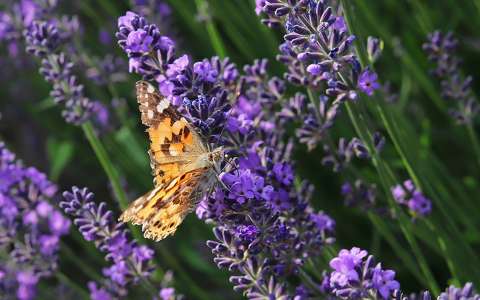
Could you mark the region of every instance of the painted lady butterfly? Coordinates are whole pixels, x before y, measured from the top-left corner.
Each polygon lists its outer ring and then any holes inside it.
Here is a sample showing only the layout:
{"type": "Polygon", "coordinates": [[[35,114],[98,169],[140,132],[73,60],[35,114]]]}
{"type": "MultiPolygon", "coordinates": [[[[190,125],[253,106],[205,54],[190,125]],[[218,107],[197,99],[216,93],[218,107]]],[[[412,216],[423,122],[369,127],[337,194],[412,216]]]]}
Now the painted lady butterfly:
{"type": "Polygon", "coordinates": [[[153,172],[155,188],[135,201],[124,211],[119,220],[125,222],[131,222],[136,225],[141,225],[145,237],[158,241],[174,233],[187,214],[195,209],[202,195],[212,187],[216,179],[215,167],[224,155],[221,147],[211,150],[208,145],[187,121],[165,97],[161,96],[152,85],[144,81],[139,81],[136,85],[137,100],[140,106],[141,117],[142,123],[148,127],[147,131],[151,142],[149,151],[150,161],[153,172]]]}

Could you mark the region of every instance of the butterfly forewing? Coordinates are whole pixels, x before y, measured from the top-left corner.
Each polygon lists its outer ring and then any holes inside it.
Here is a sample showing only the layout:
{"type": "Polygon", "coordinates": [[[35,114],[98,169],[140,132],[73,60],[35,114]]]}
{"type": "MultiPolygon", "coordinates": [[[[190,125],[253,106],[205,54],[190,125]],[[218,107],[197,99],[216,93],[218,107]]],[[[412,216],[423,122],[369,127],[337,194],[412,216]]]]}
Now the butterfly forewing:
{"type": "Polygon", "coordinates": [[[155,188],[151,191],[133,202],[120,217],[121,221],[141,225],[146,238],[160,240],[173,233],[186,216],[196,205],[200,196],[208,186],[211,167],[206,166],[198,159],[201,155],[206,153],[206,149],[201,138],[168,100],[160,95],[154,87],[145,81],[141,81],[136,84],[137,98],[140,108],[142,124],[146,125],[150,140],[150,148],[149,153],[154,179],[155,188]]]}
{"type": "Polygon", "coordinates": [[[156,89],[150,84],[144,81],[139,81],[136,85],[137,100],[140,108],[142,123],[148,127],[147,130],[150,140],[150,148],[149,153],[155,184],[165,183],[178,176],[185,171],[185,167],[205,151],[200,137],[190,126],[168,99],[160,95],[156,89]]]}

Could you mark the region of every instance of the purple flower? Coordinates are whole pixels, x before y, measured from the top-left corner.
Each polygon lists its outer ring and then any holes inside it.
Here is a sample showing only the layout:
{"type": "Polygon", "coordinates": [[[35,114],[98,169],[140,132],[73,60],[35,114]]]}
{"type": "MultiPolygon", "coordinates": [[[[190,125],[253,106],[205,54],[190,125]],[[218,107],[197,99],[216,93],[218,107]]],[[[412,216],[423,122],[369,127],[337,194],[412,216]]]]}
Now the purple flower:
{"type": "Polygon", "coordinates": [[[415,187],[414,183],[410,180],[406,180],[402,185],[397,185],[391,188],[391,192],[393,197],[398,204],[408,207],[409,210],[413,217],[422,217],[426,216],[430,214],[432,209],[432,204],[430,200],[424,196],[422,192],[415,187]]]}
{"type": "Polygon", "coordinates": [[[256,226],[252,225],[240,225],[240,226],[236,228],[236,235],[239,240],[247,244],[249,244],[254,241],[257,237],[259,235],[260,231],[256,226]]]}
{"type": "Polygon", "coordinates": [[[218,75],[219,75],[217,71],[218,70],[213,69],[213,68],[209,61],[205,59],[204,61],[194,63],[193,68],[194,73],[198,75],[202,80],[209,82],[215,82],[218,75]]]}
{"type": "Polygon", "coordinates": [[[410,210],[411,211],[421,216],[425,216],[430,214],[431,212],[432,206],[431,201],[424,196],[421,192],[417,191],[415,191],[412,196],[412,197],[408,202],[408,206],[410,210]]]}
{"type": "Polygon", "coordinates": [[[161,299],[162,300],[171,300],[175,299],[175,290],[172,288],[164,288],[160,290],[159,295],[161,299]]]}
{"type": "Polygon", "coordinates": [[[7,40],[12,31],[14,30],[12,22],[13,21],[9,14],[8,14],[4,12],[0,12],[0,40],[7,40]]]}
{"type": "Polygon", "coordinates": [[[385,299],[392,299],[391,297],[400,287],[399,283],[395,280],[395,272],[391,270],[386,270],[382,268],[380,263],[375,266],[373,256],[367,256],[368,252],[355,247],[350,250],[343,249],[339,252],[338,256],[330,261],[330,265],[333,271],[325,276],[324,284],[322,282],[322,289],[326,292],[334,295],[343,299],[363,299],[370,295],[378,295],[385,299]]]}
{"type": "Polygon", "coordinates": [[[381,265],[379,264],[373,269],[373,276],[372,280],[374,289],[375,287],[383,298],[388,300],[392,292],[400,288],[398,281],[394,280],[395,272],[391,270],[382,270],[381,265]]]}
{"type": "Polygon", "coordinates": [[[53,255],[58,250],[59,246],[59,240],[58,236],[52,235],[43,235],[39,237],[39,241],[40,249],[41,253],[48,256],[49,255],[53,255]]]}
{"type": "Polygon", "coordinates": [[[141,262],[150,260],[152,259],[154,255],[154,251],[146,246],[138,246],[140,247],[135,247],[133,250],[133,254],[136,260],[141,262]]]}
{"type": "Polygon", "coordinates": [[[98,288],[96,283],[94,282],[89,282],[88,284],[88,288],[90,292],[90,296],[92,300],[110,300],[114,299],[112,295],[109,293],[108,293],[106,289],[102,288],[98,288]]]}
{"type": "Polygon", "coordinates": [[[355,269],[359,266],[363,259],[368,254],[366,250],[362,250],[359,248],[355,247],[350,250],[346,250],[344,249],[340,251],[338,256],[330,261],[330,266],[335,270],[330,277],[330,281],[331,285],[338,285],[342,287],[348,285],[351,281],[355,282],[359,280],[359,275],[355,269]]]}
{"type": "Polygon", "coordinates": [[[316,214],[311,214],[311,218],[314,223],[321,232],[325,232],[334,233],[336,224],[334,220],[329,216],[322,212],[320,212],[316,214]]]}
{"type": "Polygon", "coordinates": [[[256,4],[255,11],[258,16],[259,15],[261,14],[266,3],[266,0],[255,0],[255,6],[256,4]]]}
{"type": "Polygon", "coordinates": [[[318,64],[311,64],[306,68],[307,72],[308,72],[313,75],[320,75],[322,72],[322,66],[318,64]]]}
{"type": "Polygon", "coordinates": [[[125,27],[130,30],[132,31],[136,29],[134,28],[137,27],[133,25],[134,22],[139,20],[139,16],[135,13],[130,11],[127,11],[125,15],[118,18],[118,27],[125,27]]]}
{"type": "Polygon", "coordinates": [[[25,27],[29,27],[38,16],[40,12],[41,8],[39,6],[35,1],[31,0],[21,0],[20,5],[20,11],[22,16],[23,22],[25,27]]]}
{"type": "Polygon", "coordinates": [[[127,38],[126,43],[126,47],[125,49],[128,53],[128,51],[137,52],[147,52],[149,51],[153,41],[153,37],[149,35],[146,31],[142,29],[138,29],[138,30],[130,32],[127,38]]]}
{"type": "Polygon", "coordinates": [[[32,299],[35,295],[36,284],[43,278],[50,277],[57,268],[58,253],[60,237],[68,233],[70,222],[55,209],[50,203],[56,191],[56,186],[47,179],[46,175],[31,167],[25,167],[21,161],[15,159],[15,155],[5,148],[4,144],[0,142],[0,247],[6,251],[1,264],[9,267],[1,270],[4,277],[11,278],[15,277],[18,284],[16,291],[10,289],[7,294],[16,293],[18,299],[32,299]]]}
{"type": "Polygon", "coordinates": [[[103,273],[106,277],[101,287],[97,287],[97,283],[91,282],[88,285],[92,298],[102,300],[115,299],[128,294],[127,287],[131,285],[135,285],[142,281],[149,281],[154,268],[153,263],[153,250],[144,245],[140,246],[136,244],[136,242],[129,239],[127,230],[123,228],[122,224],[116,223],[112,211],[106,209],[106,203],[103,202],[98,205],[93,201],[94,195],[87,188],[81,189],[73,187],[71,191],[65,191],[63,194],[64,200],[60,204],[66,213],[74,217],[74,223],[79,229],[86,240],[93,241],[99,250],[106,253],[105,257],[107,261],[112,262],[110,266],[103,269],[103,273]]]}
{"type": "Polygon", "coordinates": [[[358,85],[359,89],[369,96],[372,96],[375,90],[379,89],[381,87],[379,83],[377,81],[378,77],[376,73],[366,69],[360,76],[358,80],[358,85]]]}
{"type": "Polygon", "coordinates": [[[187,55],[183,55],[173,61],[168,67],[166,73],[167,77],[174,77],[182,73],[189,65],[190,61],[187,55]]]}
{"type": "Polygon", "coordinates": [[[126,262],[122,260],[122,261],[115,262],[112,266],[103,270],[104,275],[109,277],[114,282],[120,285],[121,286],[125,286],[127,283],[127,276],[128,276],[130,272],[129,267],[128,267],[126,262]]]}
{"type": "Polygon", "coordinates": [[[22,271],[17,274],[16,278],[18,283],[18,287],[16,295],[19,300],[29,300],[34,298],[35,294],[35,287],[38,282],[38,277],[31,271],[22,271]]]}

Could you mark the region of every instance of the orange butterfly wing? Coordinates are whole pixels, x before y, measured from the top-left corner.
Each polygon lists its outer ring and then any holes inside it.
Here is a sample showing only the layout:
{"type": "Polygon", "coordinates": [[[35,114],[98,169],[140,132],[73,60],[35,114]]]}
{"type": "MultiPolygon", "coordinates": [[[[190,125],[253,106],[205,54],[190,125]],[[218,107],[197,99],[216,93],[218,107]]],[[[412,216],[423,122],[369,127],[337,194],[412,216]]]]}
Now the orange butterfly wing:
{"type": "Polygon", "coordinates": [[[142,123],[148,127],[147,131],[150,139],[150,146],[149,155],[155,184],[165,183],[182,174],[182,170],[197,157],[206,150],[201,139],[197,133],[191,128],[186,119],[181,116],[174,106],[170,104],[169,100],[159,94],[157,90],[150,84],[144,81],[139,81],[136,85],[137,100],[139,104],[142,123]]]}
{"type": "Polygon", "coordinates": [[[210,176],[208,167],[196,168],[192,167],[197,158],[206,151],[202,141],[198,134],[192,129],[188,123],[170,103],[167,99],[161,96],[153,86],[143,80],[136,83],[137,98],[140,108],[142,123],[148,127],[147,131],[149,135],[150,143],[149,155],[154,178],[155,188],[151,191],[136,200],[124,211],[119,220],[125,222],[131,222],[136,225],[142,225],[142,229],[146,238],[160,240],[174,233],[185,217],[196,205],[210,176]]]}

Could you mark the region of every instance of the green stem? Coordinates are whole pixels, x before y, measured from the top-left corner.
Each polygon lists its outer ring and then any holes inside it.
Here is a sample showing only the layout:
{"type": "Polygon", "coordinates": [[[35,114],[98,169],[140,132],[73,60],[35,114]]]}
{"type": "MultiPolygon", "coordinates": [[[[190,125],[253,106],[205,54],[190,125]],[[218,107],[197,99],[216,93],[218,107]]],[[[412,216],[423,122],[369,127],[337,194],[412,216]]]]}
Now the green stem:
{"type": "Polygon", "coordinates": [[[475,154],[477,162],[479,165],[480,167],[480,143],[478,138],[476,134],[475,133],[473,126],[470,122],[469,124],[466,125],[467,131],[473,147],[474,149],[475,154]]]}
{"type": "MultiPolygon", "coordinates": [[[[447,246],[445,241],[440,234],[437,237],[437,241],[440,248],[443,253],[447,263],[447,265],[453,277],[452,280],[453,280],[455,285],[459,286],[459,283],[458,278],[460,278],[458,271],[455,266],[448,252],[447,246]]],[[[434,224],[428,219],[425,219],[424,221],[429,229],[433,232],[437,231],[434,224]]]]}
{"type": "MultiPolygon", "coordinates": [[[[112,187],[115,197],[118,202],[121,209],[124,210],[128,207],[128,202],[127,197],[123,189],[122,189],[118,175],[103,145],[95,133],[92,125],[90,121],[88,121],[82,125],[82,128],[86,137],[94,151],[96,156],[105,172],[106,173],[112,187]]],[[[129,222],[129,227],[134,238],[139,242],[144,242],[142,235],[138,229],[129,222]]]]}
{"type": "Polygon", "coordinates": [[[221,59],[222,58],[226,57],[226,50],[219,33],[215,24],[212,19],[211,13],[209,15],[207,11],[209,8],[207,0],[195,0],[198,12],[209,17],[205,20],[206,25],[206,29],[208,33],[211,43],[215,51],[221,59]]]}
{"type": "Polygon", "coordinates": [[[128,205],[127,197],[121,186],[119,178],[117,172],[114,167],[112,162],[111,162],[103,145],[95,133],[92,124],[88,121],[82,125],[82,128],[86,137],[94,151],[111,184],[114,194],[119,205],[122,210],[126,209],[128,205]]]}
{"type": "Polygon", "coordinates": [[[394,234],[388,227],[386,223],[382,218],[375,214],[369,211],[368,216],[370,220],[374,226],[383,237],[390,245],[393,250],[401,259],[403,263],[409,270],[413,276],[417,278],[423,284],[428,285],[428,282],[420,275],[418,271],[418,267],[411,255],[403,247],[402,243],[398,242],[394,234]]]}

